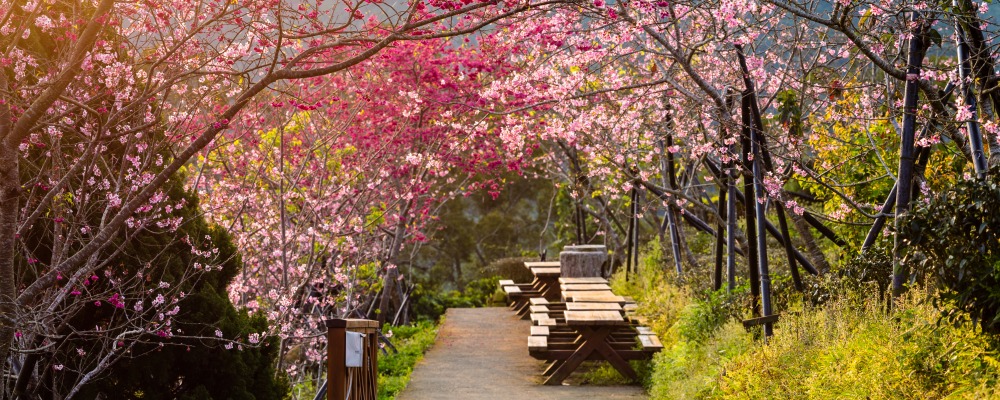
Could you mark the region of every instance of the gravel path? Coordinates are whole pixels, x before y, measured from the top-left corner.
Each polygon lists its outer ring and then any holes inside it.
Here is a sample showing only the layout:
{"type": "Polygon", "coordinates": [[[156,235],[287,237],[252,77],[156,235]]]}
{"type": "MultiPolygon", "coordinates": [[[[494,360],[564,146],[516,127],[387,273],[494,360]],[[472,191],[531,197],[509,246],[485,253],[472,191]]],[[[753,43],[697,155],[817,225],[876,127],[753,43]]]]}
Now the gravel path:
{"type": "Polygon", "coordinates": [[[504,400],[644,399],[648,398],[640,386],[544,386],[540,384],[543,363],[528,356],[527,347],[530,321],[520,320],[506,308],[495,307],[472,309],[449,309],[434,345],[416,366],[407,387],[397,399],[404,400],[456,399],[471,400],[504,400]]]}

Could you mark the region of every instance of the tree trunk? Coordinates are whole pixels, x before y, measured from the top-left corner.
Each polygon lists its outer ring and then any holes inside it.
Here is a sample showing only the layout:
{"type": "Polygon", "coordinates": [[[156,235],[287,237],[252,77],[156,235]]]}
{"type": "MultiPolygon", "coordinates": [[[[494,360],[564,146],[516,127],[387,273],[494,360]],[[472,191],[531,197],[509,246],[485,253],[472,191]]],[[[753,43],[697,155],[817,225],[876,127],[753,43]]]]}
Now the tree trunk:
{"type": "Polygon", "coordinates": [[[407,222],[407,215],[414,200],[410,200],[402,209],[399,215],[399,221],[397,224],[387,257],[386,264],[392,264],[392,268],[388,268],[385,272],[383,288],[378,310],[377,319],[380,325],[384,325],[392,297],[395,292],[394,288],[398,275],[397,258],[403,243],[403,237],[407,222]]]}
{"type": "Polygon", "coordinates": [[[16,239],[15,238],[20,190],[19,181],[19,161],[17,151],[6,146],[0,146],[0,371],[5,375],[6,361],[11,355],[16,323],[16,310],[15,301],[17,296],[15,280],[14,259],[16,239]]]}

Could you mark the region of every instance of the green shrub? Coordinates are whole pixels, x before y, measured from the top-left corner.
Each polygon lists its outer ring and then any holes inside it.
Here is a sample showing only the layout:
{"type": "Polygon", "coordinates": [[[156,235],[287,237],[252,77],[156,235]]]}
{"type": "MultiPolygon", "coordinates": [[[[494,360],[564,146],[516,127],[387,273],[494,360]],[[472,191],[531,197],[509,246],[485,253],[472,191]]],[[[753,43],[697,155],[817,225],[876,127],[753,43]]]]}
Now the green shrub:
{"type": "Polygon", "coordinates": [[[711,292],[708,298],[701,301],[695,301],[687,305],[682,312],[676,325],[678,333],[682,340],[701,343],[707,340],[728,321],[733,319],[734,302],[732,301],[735,297],[727,294],[724,289],[716,292],[711,292]]]}
{"type": "Polygon", "coordinates": [[[966,180],[958,182],[955,186],[931,198],[925,203],[918,203],[903,224],[907,232],[909,252],[903,262],[920,272],[935,277],[945,289],[940,293],[941,299],[955,307],[945,313],[953,322],[966,314],[979,323],[984,330],[996,334],[1000,334],[1000,169],[994,169],[985,180],[966,180]]]}
{"type": "Polygon", "coordinates": [[[412,294],[414,301],[411,309],[415,320],[422,321],[435,321],[443,315],[448,308],[468,308],[483,307],[491,304],[495,293],[498,289],[498,277],[484,278],[469,282],[466,286],[464,292],[452,291],[442,292],[431,290],[426,290],[420,283],[412,294]]]}

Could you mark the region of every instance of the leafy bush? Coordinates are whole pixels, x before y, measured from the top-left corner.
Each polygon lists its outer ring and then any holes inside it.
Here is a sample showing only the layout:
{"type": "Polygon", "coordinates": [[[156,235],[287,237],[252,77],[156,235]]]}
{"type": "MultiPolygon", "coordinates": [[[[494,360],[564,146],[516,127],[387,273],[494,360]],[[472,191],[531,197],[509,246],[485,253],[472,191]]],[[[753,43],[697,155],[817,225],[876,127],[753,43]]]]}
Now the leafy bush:
{"type": "Polygon", "coordinates": [[[891,249],[883,246],[875,246],[863,254],[858,253],[847,261],[837,272],[839,276],[847,280],[856,287],[860,287],[862,283],[875,282],[878,286],[882,294],[888,289],[891,282],[893,264],[892,259],[891,249]]]}
{"type": "Polygon", "coordinates": [[[954,304],[954,311],[946,314],[953,321],[966,313],[986,331],[996,334],[1000,333],[1000,169],[994,169],[985,180],[966,180],[916,206],[903,223],[909,238],[909,251],[904,261],[908,265],[916,267],[917,271],[937,278],[940,284],[946,288],[940,295],[949,304],[954,304]]]}

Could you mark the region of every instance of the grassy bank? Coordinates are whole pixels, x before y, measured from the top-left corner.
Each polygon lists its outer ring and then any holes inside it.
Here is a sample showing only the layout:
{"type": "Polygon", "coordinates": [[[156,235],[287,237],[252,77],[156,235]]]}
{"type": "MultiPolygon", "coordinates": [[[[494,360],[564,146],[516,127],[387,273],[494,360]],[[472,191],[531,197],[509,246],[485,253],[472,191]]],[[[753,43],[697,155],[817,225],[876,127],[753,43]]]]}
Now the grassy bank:
{"type": "MultiPolygon", "coordinates": [[[[399,353],[389,350],[389,355],[380,355],[378,362],[379,375],[378,380],[378,400],[393,400],[406,386],[416,363],[423,358],[423,354],[434,344],[439,324],[428,321],[422,321],[412,325],[392,327],[392,341],[399,353]]],[[[388,332],[391,328],[387,327],[384,331],[388,332]]]]}
{"type": "Polygon", "coordinates": [[[955,325],[939,321],[940,312],[930,300],[933,296],[926,290],[914,289],[894,303],[890,311],[885,300],[874,290],[840,291],[841,295],[818,306],[800,301],[783,305],[774,336],[765,344],[759,336],[745,331],[739,322],[741,310],[746,310],[745,297],[701,292],[676,283],[662,271],[663,261],[655,248],[643,262],[638,277],[626,282],[623,276],[616,276],[612,282],[616,292],[633,296],[639,301],[641,313],[660,337],[666,348],[654,358],[651,370],[644,379],[653,399],[731,398],[784,399],[820,399],[843,398],[896,399],[960,398],[965,399],[1000,398],[996,385],[1000,368],[995,347],[996,340],[981,333],[969,322],[955,325]]]}

